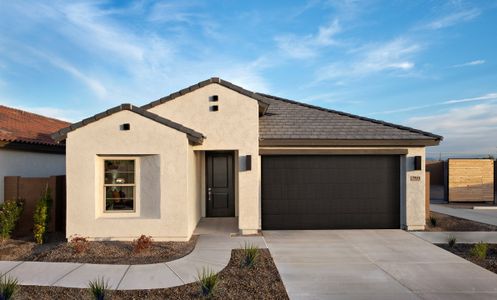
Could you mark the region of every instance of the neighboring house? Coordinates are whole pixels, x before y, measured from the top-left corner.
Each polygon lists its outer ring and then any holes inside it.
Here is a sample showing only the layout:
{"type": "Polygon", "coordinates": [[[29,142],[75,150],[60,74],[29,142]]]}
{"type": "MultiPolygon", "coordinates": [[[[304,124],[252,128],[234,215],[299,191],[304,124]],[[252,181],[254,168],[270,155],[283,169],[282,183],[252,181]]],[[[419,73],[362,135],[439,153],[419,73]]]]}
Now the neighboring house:
{"type": "Polygon", "coordinates": [[[188,240],[201,217],[238,217],[238,226],[242,234],[255,234],[261,229],[301,229],[390,228],[423,229],[425,224],[425,175],[423,170],[426,146],[438,145],[442,137],[427,132],[249,91],[218,78],[211,78],[141,107],[124,104],[74,124],[53,135],[55,139],[66,142],[67,194],[67,236],[77,234],[94,239],[131,240],[145,233],[158,240],[188,240]]]}
{"type": "Polygon", "coordinates": [[[69,123],[55,119],[0,105],[0,202],[4,202],[4,176],[11,176],[36,177],[44,177],[65,174],[65,145],[55,142],[50,135],[54,132],[70,125],[69,123]]]}

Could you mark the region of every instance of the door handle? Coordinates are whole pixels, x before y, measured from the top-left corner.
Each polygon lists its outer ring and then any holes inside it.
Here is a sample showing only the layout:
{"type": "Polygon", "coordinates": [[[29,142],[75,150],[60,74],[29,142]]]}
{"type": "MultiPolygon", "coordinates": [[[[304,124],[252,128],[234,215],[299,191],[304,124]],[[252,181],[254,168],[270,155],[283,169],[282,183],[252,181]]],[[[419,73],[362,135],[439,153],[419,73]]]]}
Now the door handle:
{"type": "Polygon", "coordinates": [[[212,201],[212,188],[209,187],[208,190],[208,200],[209,202],[212,201]]]}

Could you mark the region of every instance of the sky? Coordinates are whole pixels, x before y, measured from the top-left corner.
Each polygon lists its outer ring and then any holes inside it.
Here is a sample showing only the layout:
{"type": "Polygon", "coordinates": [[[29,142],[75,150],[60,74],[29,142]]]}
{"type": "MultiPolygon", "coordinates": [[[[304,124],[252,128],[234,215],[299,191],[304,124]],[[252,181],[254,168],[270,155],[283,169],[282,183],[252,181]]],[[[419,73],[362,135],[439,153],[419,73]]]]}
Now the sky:
{"type": "Polygon", "coordinates": [[[77,121],[122,103],[142,105],[210,77],[220,77],[248,89],[425,130],[444,136],[442,145],[427,149],[432,155],[453,153],[457,155],[497,153],[497,0],[470,1],[381,1],[377,0],[307,1],[17,1],[0,0],[0,104],[14,107],[70,121],[77,121]]]}

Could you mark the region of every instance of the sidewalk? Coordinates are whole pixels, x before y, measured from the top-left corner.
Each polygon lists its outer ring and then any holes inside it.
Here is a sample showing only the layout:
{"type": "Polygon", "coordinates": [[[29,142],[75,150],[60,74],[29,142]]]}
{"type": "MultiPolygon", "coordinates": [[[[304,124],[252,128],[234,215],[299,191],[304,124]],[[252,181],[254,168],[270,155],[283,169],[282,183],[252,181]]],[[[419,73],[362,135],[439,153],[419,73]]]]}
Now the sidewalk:
{"type": "Polygon", "coordinates": [[[454,208],[448,207],[444,205],[434,204],[430,204],[431,211],[432,211],[449,215],[478,222],[492,225],[497,226],[497,210],[479,210],[460,208],[454,208]]]}
{"type": "Polygon", "coordinates": [[[443,244],[447,243],[449,237],[452,236],[456,238],[456,243],[477,243],[481,241],[489,243],[497,243],[497,231],[472,231],[470,232],[409,232],[412,234],[426,241],[433,243],[439,244],[443,244]]]}
{"type": "Polygon", "coordinates": [[[110,288],[122,290],[141,289],[168,288],[196,281],[197,273],[205,267],[219,273],[229,262],[232,249],[243,247],[245,242],[251,243],[261,248],[267,248],[262,236],[246,237],[231,237],[227,234],[221,235],[200,235],[194,250],[189,255],[174,261],[163,263],[140,265],[115,265],[45,262],[0,261],[0,272],[16,278],[21,285],[60,286],[58,287],[87,288],[90,281],[102,276],[108,281],[110,288]]]}

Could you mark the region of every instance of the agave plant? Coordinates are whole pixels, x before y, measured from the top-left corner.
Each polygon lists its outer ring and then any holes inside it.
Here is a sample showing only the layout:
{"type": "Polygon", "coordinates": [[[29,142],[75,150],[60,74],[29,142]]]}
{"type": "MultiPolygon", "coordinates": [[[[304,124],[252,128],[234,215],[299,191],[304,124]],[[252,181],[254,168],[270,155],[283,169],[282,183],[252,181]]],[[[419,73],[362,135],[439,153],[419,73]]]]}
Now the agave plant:
{"type": "Polygon", "coordinates": [[[207,297],[207,298],[213,295],[217,286],[219,282],[218,274],[211,270],[206,268],[203,268],[201,272],[198,273],[197,280],[200,286],[200,289],[202,296],[207,297]]]}
{"type": "Polygon", "coordinates": [[[103,278],[104,277],[100,277],[95,280],[89,282],[89,288],[94,300],[104,300],[109,287],[108,281],[103,278]]]}
{"type": "Polygon", "coordinates": [[[8,276],[2,274],[0,280],[0,300],[7,300],[12,299],[13,295],[16,293],[18,286],[18,280],[15,278],[8,276]]]}
{"type": "Polygon", "coordinates": [[[256,245],[250,244],[246,242],[243,249],[243,255],[242,266],[249,267],[253,267],[259,255],[259,249],[256,245]]]}

